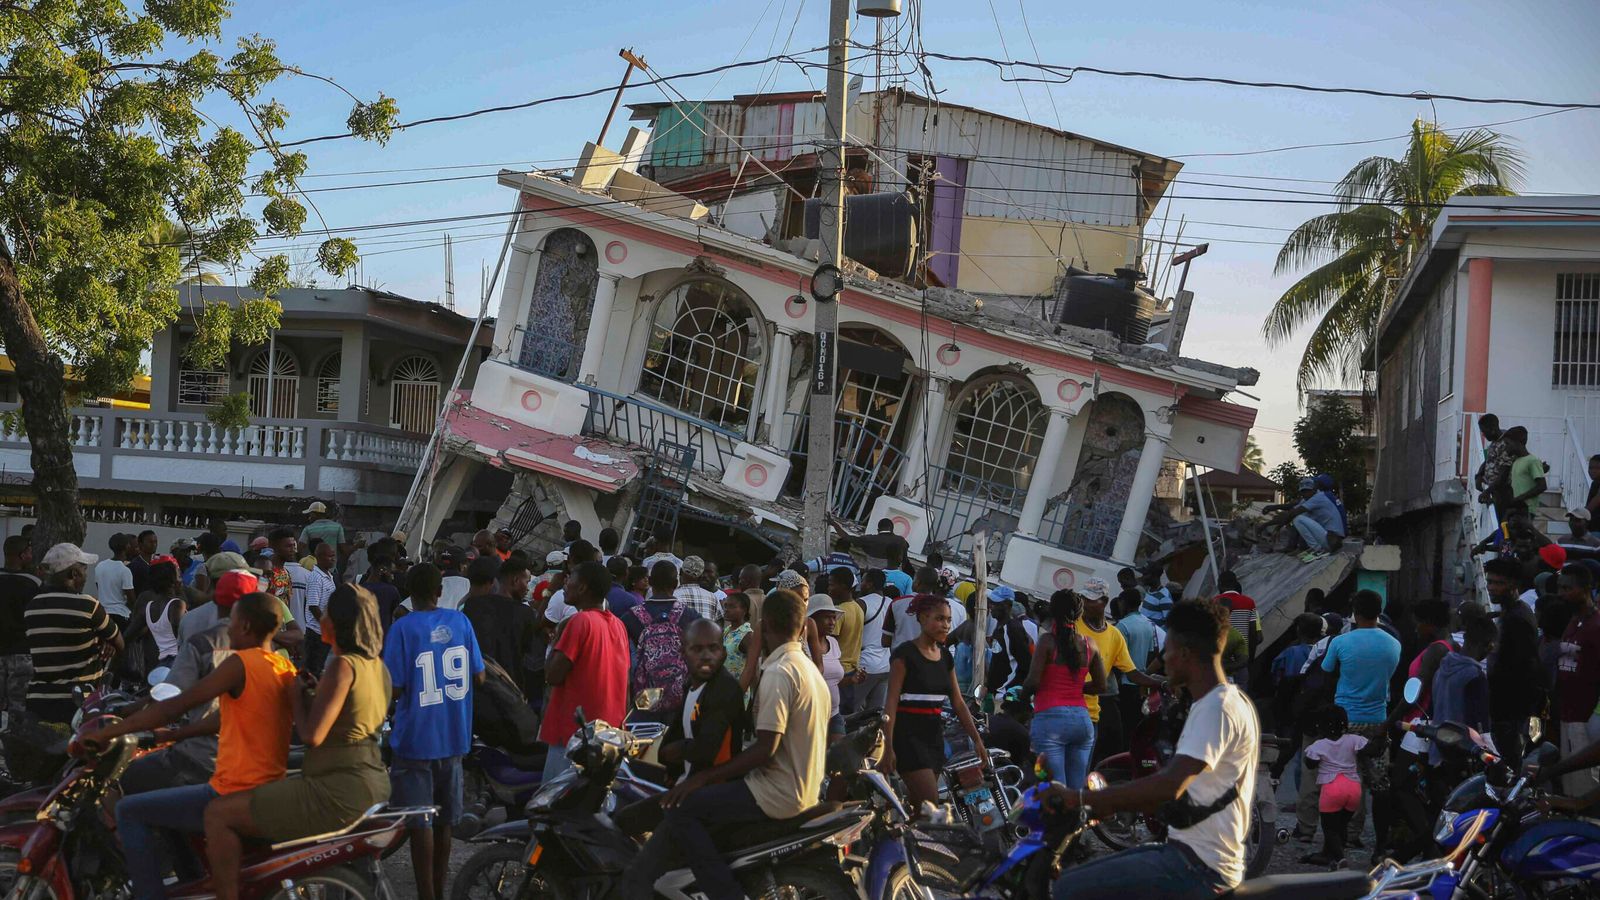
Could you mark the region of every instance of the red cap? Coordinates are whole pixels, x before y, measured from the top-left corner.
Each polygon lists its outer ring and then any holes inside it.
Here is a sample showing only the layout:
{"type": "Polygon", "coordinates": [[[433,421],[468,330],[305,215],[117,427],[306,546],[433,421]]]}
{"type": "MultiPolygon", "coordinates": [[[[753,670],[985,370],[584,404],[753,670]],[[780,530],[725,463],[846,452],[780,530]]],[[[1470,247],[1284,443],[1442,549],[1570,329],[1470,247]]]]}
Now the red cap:
{"type": "Polygon", "coordinates": [[[235,570],[225,573],[218,579],[214,594],[214,601],[220,609],[230,609],[241,596],[254,592],[260,588],[257,576],[249,572],[235,570]]]}
{"type": "Polygon", "coordinates": [[[1551,568],[1558,571],[1564,567],[1567,561],[1567,551],[1558,544],[1547,544],[1539,549],[1538,554],[1542,561],[1551,568]]]}

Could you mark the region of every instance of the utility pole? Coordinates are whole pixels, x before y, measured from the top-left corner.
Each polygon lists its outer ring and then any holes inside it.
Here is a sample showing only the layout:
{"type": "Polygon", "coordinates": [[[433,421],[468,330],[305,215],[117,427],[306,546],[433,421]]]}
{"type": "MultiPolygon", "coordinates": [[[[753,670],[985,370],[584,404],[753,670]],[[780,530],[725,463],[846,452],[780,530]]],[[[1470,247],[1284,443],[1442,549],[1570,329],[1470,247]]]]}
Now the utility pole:
{"type": "MultiPolygon", "coordinates": [[[[814,303],[813,361],[809,403],[809,435],[803,496],[802,550],[807,558],[825,556],[829,549],[828,524],[834,451],[834,424],[837,384],[837,295],[814,303]]],[[[830,0],[829,61],[826,89],[826,132],[821,150],[819,173],[821,205],[819,237],[823,246],[818,269],[841,264],[844,229],[844,143],[846,136],[848,46],[852,0],[830,0]]]]}

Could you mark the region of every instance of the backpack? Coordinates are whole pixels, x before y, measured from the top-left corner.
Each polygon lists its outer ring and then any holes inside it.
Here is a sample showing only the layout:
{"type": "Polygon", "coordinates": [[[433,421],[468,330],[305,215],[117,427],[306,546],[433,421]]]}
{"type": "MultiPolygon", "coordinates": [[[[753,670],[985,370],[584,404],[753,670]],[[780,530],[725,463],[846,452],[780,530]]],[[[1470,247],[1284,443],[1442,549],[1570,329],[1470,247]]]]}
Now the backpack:
{"type": "Polygon", "coordinates": [[[487,745],[510,752],[529,752],[538,744],[539,717],[528,705],[525,695],[505,669],[487,655],[484,660],[485,680],[473,690],[473,728],[478,737],[487,745]]]}
{"type": "Polygon", "coordinates": [[[658,709],[681,708],[685,694],[685,685],[688,676],[687,665],[682,654],[682,636],[679,622],[687,608],[681,601],[675,603],[665,620],[657,621],[643,603],[629,611],[643,626],[633,656],[633,666],[630,678],[630,691],[635,693],[648,688],[660,688],[664,693],[658,709]]]}

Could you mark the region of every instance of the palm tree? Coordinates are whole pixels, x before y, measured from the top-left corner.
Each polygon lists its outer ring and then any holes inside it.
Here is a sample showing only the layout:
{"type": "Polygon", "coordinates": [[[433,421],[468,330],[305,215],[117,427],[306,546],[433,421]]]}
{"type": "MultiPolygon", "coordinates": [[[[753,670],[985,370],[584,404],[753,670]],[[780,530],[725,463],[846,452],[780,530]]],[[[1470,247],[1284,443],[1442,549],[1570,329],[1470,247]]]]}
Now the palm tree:
{"type": "Polygon", "coordinates": [[[1265,467],[1264,453],[1253,434],[1248,434],[1243,455],[1243,467],[1260,475],[1265,467]]]}
{"type": "Polygon", "coordinates": [[[154,244],[173,245],[178,248],[183,275],[177,283],[184,285],[222,285],[227,281],[215,268],[223,262],[209,255],[195,233],[185,225],[168,220],[153,230],[150,241],[154,244]]]}
{"type": "Polygon", "coordinates": [[[1428,238],[1440,206],[1454,196],[1501,196],[1511,194],[1523,177],[1522,156],[1498,133],[1475,128],[1454,136],[1432,122],[1414,121],[1408,146],[1402,158],[1370,157],[1353,166],[1334,189],[1340,210],[1309,219],[1291,233],[1278,253],[1275,270],[1278,275],[1316,265],[1277,300],[1263,324],[1263,334],[1273,345],[1287,340],[1307,321],[1319,320],[1303,352],[1296,379],[1302,392],[1322,378],[1355,379],[1381,313],[1390,300],[1391,280],[1402,277],[1428,238]]]}

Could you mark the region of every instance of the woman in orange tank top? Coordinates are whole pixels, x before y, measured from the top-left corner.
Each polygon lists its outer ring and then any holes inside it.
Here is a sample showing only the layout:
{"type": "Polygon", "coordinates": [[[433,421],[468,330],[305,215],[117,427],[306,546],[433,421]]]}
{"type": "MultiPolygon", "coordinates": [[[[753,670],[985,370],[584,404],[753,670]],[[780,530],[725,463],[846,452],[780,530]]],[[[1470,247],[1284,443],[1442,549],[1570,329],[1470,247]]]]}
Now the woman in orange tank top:
{"type": "Polygon", "coordinates": [[[295,673],[294,665],[271,650],[279,625],[276,599],[260,592],[243,595],[232,605],[227,634],[233,653],[187,691],[152,704],[116,724],[83,737],[87,746],[104,747],[113,737],[157,728],[175,721],[194,708],[220,698],[220,716],[161,733],[162,740],[173,741],[211,732],[219,733],[216,769],[209,784],[170,788],[124,798],[117,811],[120,836],[136,900],[156,900],[165,896],[161,857],[153,828],[182,832],[203,833],[205,810],[216,797],[241,792],[282,778],[285,774],[291,725],[291,704],[295,673]]]}

